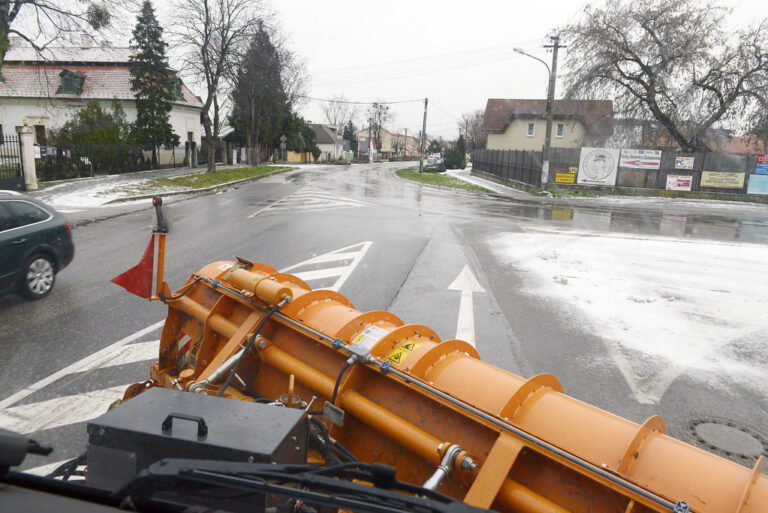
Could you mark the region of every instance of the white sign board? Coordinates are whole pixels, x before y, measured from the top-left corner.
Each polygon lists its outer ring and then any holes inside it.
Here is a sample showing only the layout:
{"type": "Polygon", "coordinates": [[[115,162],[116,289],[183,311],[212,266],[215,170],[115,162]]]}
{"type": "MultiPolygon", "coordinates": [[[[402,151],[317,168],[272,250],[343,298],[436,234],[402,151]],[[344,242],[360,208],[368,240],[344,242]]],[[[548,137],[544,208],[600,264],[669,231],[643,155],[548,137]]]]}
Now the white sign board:
{"type": "Polygon", "coordinates": [[[691,191],[693,178],[691,175],[668,175],[666,183],[666,190],[691,191]]]}
{"type": "Polygon", "coordinates": [[[605,185],[612,186],[616,184],[618,163],[619,161],[619,149],[592,148],[582,147],[580,155],[580,162],[577,181],[578,184],[595,185],[605,185]]]}
{"type": "Polygon", "coordinates": [[[675,157],[675,169],[693,169],[694,165],[694,157],[675,157]]]}
{"type": "Polygon", "coordinates": [[[624,168],[639,169],[659,169],[660,165],[662,151],[658,150],[632,149],[622,149],[621,152],[620,167],[624,168]]]}

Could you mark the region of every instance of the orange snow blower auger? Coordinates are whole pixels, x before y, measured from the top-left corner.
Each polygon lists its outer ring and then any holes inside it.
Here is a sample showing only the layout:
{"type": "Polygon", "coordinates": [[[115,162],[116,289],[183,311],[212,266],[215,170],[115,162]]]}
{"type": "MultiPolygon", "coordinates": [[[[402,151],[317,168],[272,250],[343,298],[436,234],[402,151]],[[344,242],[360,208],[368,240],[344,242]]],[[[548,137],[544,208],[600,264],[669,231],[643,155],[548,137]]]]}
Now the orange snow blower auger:
{"type": "MultiPolygon", "coordinates": [[[[525,379],[481,361],[474,347],[461,340],[442,341],[428,326],[405,325],[397,316],[384,311],[358,312],[344,295],[326,290],[312,290],[301,279],[263,264],[240,260],[212,262],[195,272],[173,296],[159,279],[156,295],[170,307],[161,338],[158,361],[151,365],[151,382],[130,387],[124,401],[154,386],[307,410],[307,415],[325,423],[331,436],[359,460],[395,466],[399,479],[437,490],[472,505],[507,512],[691,512],[755,513],[768,511],[768,478],[763,473],[764,455],[751,470],[667,436],[663,420],[656,415],[639,425],[567,396],[556,378],[546,373],[525,379]]],[[[322,455],[309,452],[308,460],[322,462],[322,455]]]]}

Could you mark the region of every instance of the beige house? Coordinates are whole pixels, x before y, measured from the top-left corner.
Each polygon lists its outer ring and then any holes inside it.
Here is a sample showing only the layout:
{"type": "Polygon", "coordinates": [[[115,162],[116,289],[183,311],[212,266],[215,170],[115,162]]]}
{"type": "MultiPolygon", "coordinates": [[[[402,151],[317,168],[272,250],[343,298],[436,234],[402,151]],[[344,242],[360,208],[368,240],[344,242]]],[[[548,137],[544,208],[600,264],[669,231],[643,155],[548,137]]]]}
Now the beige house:
{"type": "Polygon", "coordinates": [[[321,162],[328,161],[333,161],[339,159],[343,156],[343,139],[340,134],[337,134],[335,128],[329,125],[319,124],[308,124],[316,134],[316,143],[321,152],[317,160],[321,162]]]}
{"type": "MultiPolygon", "coordinates": [[[[488,99],[481,129],[488,133],[487,149],[516,150],[531,150],[540,151],[544,146],[546,129],[546,100],[510,99],[488,99]]],[[[553,108],[553,119],[551,137],[551,147],[574,148],[584,146],[600,146],[613,132],[613,115],[612,100],[555,100],[553,108]]]]}
{"type": "MultiPolygon", "coordinates": [[[[414,157],[419,155],[419,142],[417,137],[394,133],[382,128],[380,131],[381,141],[381,146],[379,153],[385,158],[391,158],[414,157]]],[[[364,128],[357,132],[358,137],[369,138],[369,128],[364,128]]],[[[378,148],[377,141],[374,141],[374,148],[378,148]]]]}

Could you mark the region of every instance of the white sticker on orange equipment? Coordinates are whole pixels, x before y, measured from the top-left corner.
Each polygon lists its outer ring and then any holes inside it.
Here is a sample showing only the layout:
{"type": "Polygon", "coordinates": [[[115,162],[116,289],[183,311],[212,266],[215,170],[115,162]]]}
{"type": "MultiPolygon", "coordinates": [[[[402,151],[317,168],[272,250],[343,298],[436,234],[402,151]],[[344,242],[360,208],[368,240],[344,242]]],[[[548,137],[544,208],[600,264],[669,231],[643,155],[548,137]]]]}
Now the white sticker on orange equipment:
{"type": "Polygon", "coordinates": [[[231,268],[232,266],[233,265],[229,263],[225,263],[218,266],[217,265],[217,269],[222,270],[220,271],[225,271],[231,268]]]}
{"type": "Polygon", "coordinates": [[[360,345],[370,349],[380,340],[390,332],[376,326],[369,326],[356,337],[351,343],[360,345]]]}
{"type": "Polygon", "coordinates": [[[184,367],[189,358],[188,357],[189,352],[190,348],[190,343],[192,339],[190,336],[180,332],[181,337],[179,339],[177,343],[177,347],[176,356],[179,367],[184,367]]]}

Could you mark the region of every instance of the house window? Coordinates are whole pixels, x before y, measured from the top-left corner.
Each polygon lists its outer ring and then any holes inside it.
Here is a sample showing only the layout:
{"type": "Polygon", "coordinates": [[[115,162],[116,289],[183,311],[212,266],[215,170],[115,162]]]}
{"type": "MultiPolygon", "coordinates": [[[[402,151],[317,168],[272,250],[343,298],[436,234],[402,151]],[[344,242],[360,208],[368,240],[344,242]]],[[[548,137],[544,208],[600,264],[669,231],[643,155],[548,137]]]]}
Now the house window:
{"type": "Polygon", "coordinates": [[[556,126],[556,137],[561,139],[564,135],[564,123],[558,123],[556,126]]]}
{"type": "Polygon", "coordinates": [[[529,122],[527,125],[527,136],[529,137],[533,137],[535,132],[535,122],[529,122]]]}
{"type": "Polygon", "coordinates": [[[47,146],[46,134],[46,130],[44,125],[34,125],[35,135],[35,143],[42,146],[47,146]]]}

